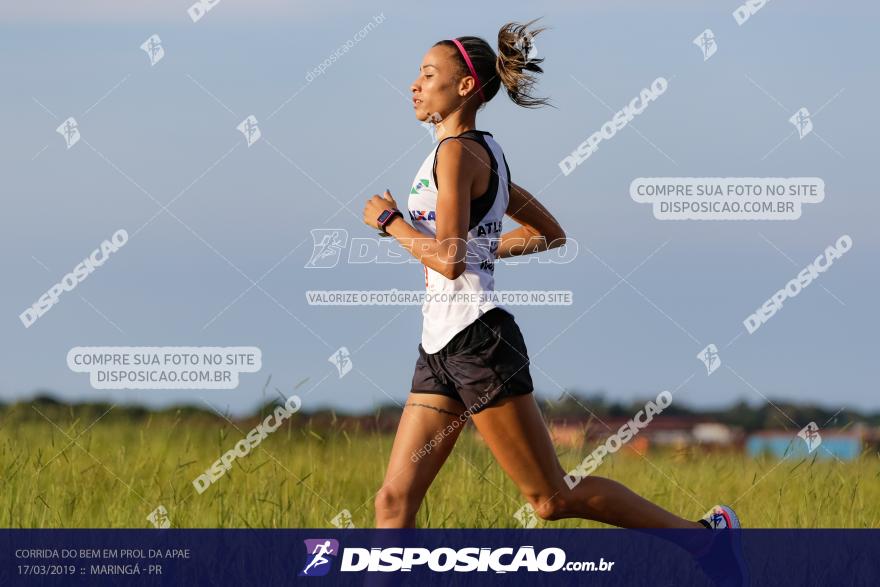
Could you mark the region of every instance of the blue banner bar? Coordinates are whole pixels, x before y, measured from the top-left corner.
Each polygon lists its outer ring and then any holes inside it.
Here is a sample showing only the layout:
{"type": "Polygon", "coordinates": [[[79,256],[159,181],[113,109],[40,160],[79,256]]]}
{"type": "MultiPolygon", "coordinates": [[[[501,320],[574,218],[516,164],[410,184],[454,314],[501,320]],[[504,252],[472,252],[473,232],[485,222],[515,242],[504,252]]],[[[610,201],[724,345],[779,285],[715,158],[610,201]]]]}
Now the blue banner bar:
{"type": "Polygon", "coordinates": [[[527,583],[531,585],[874,585],[880,584],[880,530],[754,530],[732,531],[690,530],[677,531],[581,530],[251,530],[185,529],[145,530],[81,529],[77,530],[0,530],[0,585],[288,585],[292,584],[359,585],[390,585],[418,581],[419,585],[527,583]]]}

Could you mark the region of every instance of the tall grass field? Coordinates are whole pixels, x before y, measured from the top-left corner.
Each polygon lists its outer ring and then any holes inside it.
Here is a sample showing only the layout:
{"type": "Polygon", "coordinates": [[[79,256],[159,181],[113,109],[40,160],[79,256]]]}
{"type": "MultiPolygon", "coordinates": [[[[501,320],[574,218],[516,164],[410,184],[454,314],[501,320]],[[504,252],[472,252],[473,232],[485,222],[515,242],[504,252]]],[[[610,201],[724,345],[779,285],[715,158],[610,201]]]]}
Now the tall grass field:
{"type": "MultiPolygon", "coordinates": [[[[233,468],[199,495],[191,482],[237,442],[260,420],[231,421],[194,410],[174,410],[158,413],[117,408],[100,417],[102,411],[22,403],[0,411],[0,528],[152,527],[146,517],[161,504],[167,511],[172,527],[269,528],[328,527],[340,511],[349,510],[354,527],[373,526],[373,498],[381,482],[394,435],[333,421],[319,429],[304,419],[292,418],[247,455],[234,461],[233,468]]],[[[691,449],[684,451],[649,451],[644,457],[626,449],[606,459],[595,474],[613,478],[672,511],[696,519],[718,501],[734,505],[747,527],[880,527],[880,457],[866,452],[856,461],[840,462],[833,459],[753,459],[739,453],[711,454],[691,449]]],[[[470,424],[429,492],[417,520],[421,528],[499,528],[520,526],[513,514],[525,503],[470,424]]],[[[567,470],[579,463],[593,447],[558,448],[559,457],[567,470]]],[[[539,522],[536,527],[601,527],[596,523],[579,520],[539,522]]]]}

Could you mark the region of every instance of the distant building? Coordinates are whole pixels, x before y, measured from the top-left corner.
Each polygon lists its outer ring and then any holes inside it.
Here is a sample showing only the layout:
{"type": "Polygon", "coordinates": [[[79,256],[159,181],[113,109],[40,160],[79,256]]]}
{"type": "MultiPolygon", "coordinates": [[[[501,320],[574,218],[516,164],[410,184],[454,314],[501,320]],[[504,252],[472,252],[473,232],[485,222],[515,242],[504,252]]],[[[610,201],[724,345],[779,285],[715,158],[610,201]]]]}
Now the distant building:
{"type": "Polygon", "coordinates": [[[733,443],[737,440],[735,432],[728,425],[713,422],[697,423],[692,430],[692,435],[695,441],[699,444],[729,445],[733,443]]]}
{"type": "Polygon", "coordinates": [[[751,434],[746,441],[746,451],[750,457],[771,456],[778,458],[805,458],[830,459],[835,458],[843,461],[854,460],[861,454],[863,444],[861,431],[840,431],[824,429],[819,431],[817,438],[811,441],[813,446],[809,445],[807,440],[790,431],[761,431],[751,434]]]}
{"type": "MultiPolygon", "coordinates": [[[[627,446],[639,454],[645,454],[650,447],[659,447],[677,449],[693,447],[709,450],[731,450],[741,448],[743,441],[743,434],[741,430],[697,416],[672,416],[660,415],[636,434],[627,446]]],[[[630,421],[629,418],[604,418],[601,422],[596,419],[589,421],[558,420],[550,422],[549,427],[554,443],[558,445],[579,448],[588,445],[592,446],[600,443],[630,421]]]]}

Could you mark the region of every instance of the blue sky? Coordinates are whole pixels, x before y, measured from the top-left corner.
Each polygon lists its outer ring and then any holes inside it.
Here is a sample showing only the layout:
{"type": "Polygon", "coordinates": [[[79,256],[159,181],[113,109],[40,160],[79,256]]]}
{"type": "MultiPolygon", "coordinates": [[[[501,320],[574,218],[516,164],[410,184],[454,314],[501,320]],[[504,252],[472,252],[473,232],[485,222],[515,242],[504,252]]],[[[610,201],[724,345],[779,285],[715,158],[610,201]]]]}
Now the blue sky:
{"type": "Polygon", "coordinates": [[[731,15],[739,3],[549,2],[538,13],[527,3],[417,5],[410,3],[332,2],[294,7],[285,3],[220,1],[196,24],[185,14],[189,2],[130,3],[93,2],[3,6],[0,43],[5,139],[0,143],[2,268],[0,400],[27,399],[40,389],[74,401],[106,400],[155,406],[208,401],[244,413],[261,401],[266,378],[286,394],[300,381],[304,410],[325,406],[354,412],[407,397],[422,319],[418,308],[321,308],[307,306],[306,289],[419,289],[424,280],[418,265],[341,265],[331,270],[307,270],[313,228],[345,228],[351,237],[373,235],[359,220],[364,199],[389,187],[402,204],[418,167],[433,145],[406,98],[424,52],[438,39],[473,34],[493,43],[502,23],[542,16],[549,29],[536,40],[546,71],[537,90],[557,107],[531,111],[516,107],[501,94],[479,115],[478,127],[492,132],[505,151],[513,180],[539,195],[580,248],[571,264],[501,265],[496,274],[499,289],[566,289],[575,295],[569,307],[513,307],[533,359],[532,376],[538,392],[557,398],[564,390],[603,391],[611,398],[654,397],[662,389],[679,389],[675,400],[703,407],[774,398],[879,409],[871,366],[877,351],[876,191],[877,67],[872,27],[879,9],[868,3],[769,2],[740,27],[731,15]],[[264,355],[262,372],[242,375],[238,390],[99,392],[66,366],[66,351],[75,346],[258,346],[264,355]],[[627,194],[634,177],[821,177],[827,186],[825,202],[807,205],[798,221],[660,221],[627,194]],[[176,196],[180,197],[28,330],[18,321],[20,313],[119,227],[133,233],[176,196]],[[741,322],[843,233],[853,237],[853,249],[750,336],[741,322]],[[659,75],[669,80],[669,90],[570,175],[559,177],[559,162],[659,75]],[[381,13],[385,19],[311,84],[305,75],[381,13]],[[802,106],[814,113],[815,133],[799,140],[787,118],[802,106]],[[84,141],[68,150],[55,129],[68,115],[77,118],[84,141]],[[718,345],[723,366],[709,377],[695,355],[709,342],[718,345]],[[341,345],[353,351],[354,370],[341,379],[327,359],[341,345]],[[719,52],[706,62],[691,40],[708,27],[715,32],[719,52]],[[248,148],[236,127],[249,114],[257,117],[264,138],[248,148]],[[152,68],[140,46],[152,34],[160,35],[166,56],[152,68]]]}

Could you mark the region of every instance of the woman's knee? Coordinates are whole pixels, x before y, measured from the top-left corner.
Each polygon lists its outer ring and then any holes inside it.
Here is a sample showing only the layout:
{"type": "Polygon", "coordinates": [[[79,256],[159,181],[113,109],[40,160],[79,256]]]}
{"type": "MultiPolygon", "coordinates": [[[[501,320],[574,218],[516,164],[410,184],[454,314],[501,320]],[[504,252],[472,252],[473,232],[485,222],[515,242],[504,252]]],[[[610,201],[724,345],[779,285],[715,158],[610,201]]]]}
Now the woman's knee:
{"type": "Polygon", "coordinates": [[[411,497],[396,487],[389,485],[383,485],[377,493],[374,500],[375,511],[378,519],[401,519],[408,520],[414,517],[418,507],[418,503],[414,503],[411,497]]]}

